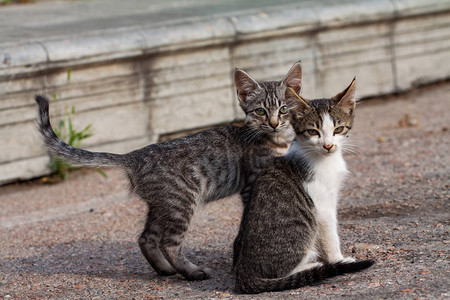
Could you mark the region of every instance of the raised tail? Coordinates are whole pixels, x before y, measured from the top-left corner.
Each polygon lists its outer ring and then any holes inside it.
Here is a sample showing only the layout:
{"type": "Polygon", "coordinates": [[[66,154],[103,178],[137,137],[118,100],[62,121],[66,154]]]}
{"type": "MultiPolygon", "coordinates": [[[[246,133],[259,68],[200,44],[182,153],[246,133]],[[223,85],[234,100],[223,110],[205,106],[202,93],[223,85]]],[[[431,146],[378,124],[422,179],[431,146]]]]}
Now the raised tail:
{"type": "Polygon", "coordinates": [[[270,279],[256,278],[248,278],[248,275],[241,278],[237,278],[236,288],[237,292],[247,294],[253,294],[265,292],[283,291],[284,290],[295,289],[318,282],[322,280],[344,274],[357,272],[368,268],[374,264],[374,260],[363,260],[361,261],[346,263],[342,262],[336,263],[326,263],[320,266],[305,270],[286,277],[270,279]]]}
{"type": "Polygon", "coordinates": [[[54,131],[50,123],[49,116],[49,103],[48,99],[40,95],[36,95],[35,100],[38,105],[38,127],[45,143],[49,151],[71,164],[78,165],[95,167],[126,166],[124,156],[119,154],[96,152],[92,152],[85,150],[72,147],[59,138],[54,131]]]}

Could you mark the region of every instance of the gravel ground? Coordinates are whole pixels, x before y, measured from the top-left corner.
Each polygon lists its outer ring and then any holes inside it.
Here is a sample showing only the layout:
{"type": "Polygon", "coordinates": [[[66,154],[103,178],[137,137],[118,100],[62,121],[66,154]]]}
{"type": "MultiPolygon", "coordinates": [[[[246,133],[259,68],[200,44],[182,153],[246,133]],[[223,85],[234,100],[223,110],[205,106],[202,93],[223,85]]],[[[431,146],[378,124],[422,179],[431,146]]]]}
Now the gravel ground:
{"type": "Polygon", "coordinates": [[[333,297],[350,299],[449,298],[449,192],[450,140],[449,136],[450,86],[448,82],[417,89],[404,95],[382,97],[359,104],[352,138],[358,149],[358,154],[347,155],[347,160],[352,174],[347,181],[339,210],[343,251],[358,258],[376,258],[377,264],[365,272],[333,278],[317,285],[289,291],[241,297],[233,292],[233,278],[230,271],[232,254],[231,245],[239,224],[242,208],[238,198],[234,197],[218,201],[198,210],[186,241],[187,255],[197,262],[206,264],[214,270],[213,279],[201,282],[187,282],[179,276],[158,277],[141,254],[136,240],[144,224],[145,204],[128,195],[125,177],[119,170],[108,170],[106,179],[89,169],[72,173],[68,181],[58,184],[50,184],[37,180],[0,187],[0,298],[76,299],[231,298],[255,299],[268,298],[304,298],[315,299],[333,297]]]}

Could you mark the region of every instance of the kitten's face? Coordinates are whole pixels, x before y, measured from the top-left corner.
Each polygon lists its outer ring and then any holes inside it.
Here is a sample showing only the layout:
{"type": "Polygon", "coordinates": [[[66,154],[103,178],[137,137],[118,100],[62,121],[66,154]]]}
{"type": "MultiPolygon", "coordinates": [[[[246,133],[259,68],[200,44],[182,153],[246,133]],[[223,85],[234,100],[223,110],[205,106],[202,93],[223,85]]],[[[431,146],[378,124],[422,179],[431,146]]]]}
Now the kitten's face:
{"type": "Polygon", "coordinates": [[[335,152],[336,150],[344,148],[345,142],[352,125],[352,116],[345,112],[333,103],[333,101],[329,99],[322,99],[318,100],[314,100],[309,102],[311,109],[304,114],[301,120],[295,123],[294,127],[302,147],[306,151],[311,154],[328,155],[335,152]]]}
{"type": "Polygon", "coordinates": [[[337,151],[345,149],[348,136],[353,122],[355,102],[355,86],[354,81],[349,87],[341,93],[330,99],[319,99],[310,101],[302,99],[305,102],[297,112],[293,124],[299,140],[299,144],[305,154],[314,156],[321,155],[330,155],[337,151]]]}
{"type": "Polygon", "coordinates": [[[300,90],[302,72],[300,63],[298,61],[289,71],[283,80],[279,81],[257,82],[242,70],[236,69],[235,74],[235,81],[238,99],[241,107],[246,114],[245,124],[255,132],[268,134],[275,138],[274,141],[282,143],[282,139],[292,141],[295,135],[290,120],[290,115],[296,106],[298,101],[292,97],[286,98],[287,87],[298,93],[300,90]]]}
{"type": "Polygon", "coordinates": [[[287,130],[292,130],[289,111],[292,109],[295,102],[288,103],[284,97],[285,89],[280,82],[259,82],[260,89],[253,94],[248,96],[245,102],[241,102],[241,107],[246,113],[245,123],[252,129],[269,134],[278,134],[287,130]]]}

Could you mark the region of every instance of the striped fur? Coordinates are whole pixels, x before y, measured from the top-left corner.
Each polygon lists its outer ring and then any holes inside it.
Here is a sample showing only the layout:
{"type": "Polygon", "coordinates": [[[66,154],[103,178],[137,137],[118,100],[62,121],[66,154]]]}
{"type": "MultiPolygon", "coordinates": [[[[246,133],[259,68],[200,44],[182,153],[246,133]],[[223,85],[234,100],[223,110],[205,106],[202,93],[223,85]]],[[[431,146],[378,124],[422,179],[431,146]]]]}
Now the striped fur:
{"type": "Polygon", "coordinates": [[[357,272],[368,268],[374,264],[374,260],[362,260],[362,261],[346,263],[345,262],[331,263],[324,263],[319,266],[281,278],[257,278],[247,281],[244,280],[240,281],[237,287],[237,292],[248,294],[255,294],[265,292],[274,292],[300,288],[304,286],[311,285],[323,280],[340,275],[357,272]]]}
{"type": "Polygon", "coordinates": [[[374,262],[370,260],[356,261],[352,258],[344,258],[341,253],[337,233],[336,213],[337,197],[346,170],[341,151],[342,142],[347,136],[353,122],[354,101],[343,102],[349,94],[345,93],[336,98],[308,101],[303,99],[293,118],[293,125],[298,137],[287,156],[275,159],[273,164],[263,171],[254,182],[249,199],[245,207],[238,235],[234,243],[233,267],[236,275],[236,291],[242,293],[255,293],[279,291],[298,288],[338,275],[360,271],[371,266],[374,262]],[[347,128],[336,130],[340,125],[347,128]]]}
{"type": "Polygon", "coordinates": [[[275,156],[284,155],[295,137],[288,112],[295,107],[297,101],[285,100],[286,88],[295,77],[301,76],[300,64],[295,64],[283,81],[273,82],[257,82],[241,70],[236,70],[236,86],[241,107],[246,112],[246,125],[242,127],[228,126],[203,131],[186,137],[150,145],[123,155],[107,153],[97,153],[71,147],[58,138],[50,125],[48,100],[41,96],[36,96],[39,112],[38,122],[40,131],[49,150],[72,164],[90,166],[116,166],[126,170],[132,191],[148,204],[147,222],[138,242],[143,254],[154,269],[161,275],[168,275],[179,273],[189,280],[201,280],[210,277],[210,270],[203,266],[196,266],[183,256],[181,246],[196,206],[240,192],[245,200],[247,188],[257,173],[273,161],[275,156]],[[264,113],[256,113],[259,108],[264,109],[264,113]],[[274,123],[269,125],[271,116],[274,123]]]}

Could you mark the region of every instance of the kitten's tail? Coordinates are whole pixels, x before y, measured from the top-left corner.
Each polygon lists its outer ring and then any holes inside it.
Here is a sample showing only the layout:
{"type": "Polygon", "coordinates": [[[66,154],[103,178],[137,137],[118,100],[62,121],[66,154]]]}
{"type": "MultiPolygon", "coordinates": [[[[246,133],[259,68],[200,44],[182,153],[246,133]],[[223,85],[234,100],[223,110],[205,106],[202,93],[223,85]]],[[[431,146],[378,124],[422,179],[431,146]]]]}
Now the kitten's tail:
{"type": "Polygon", "coordinates": [[[124,156],[119,154],[95,152],[74,148],[63,141],[56,135],[50,123],[49,116],[49,103],[48,99],[40,95],[36,95],[35,100],[38,106],[38,112],[39,114],[37,119],[39,130],[48,149],[50,151],[69,163],[77,165],[96,167],[113,166],[126,166],[124,156]]]}
{"type": "Polygon", "coordinates": [[[305,270],[286,277],[270,279],[260,278],[249,278],[247,276],[243,276],[242,280],[237,280],[236,288],[237,292],[248,294],[253,294],[265,292],[283,291],[284,290],[295,289],[318,282],[322,280],[344,274],[357,272],[368,268],[374,264],[374,260],[364,260],[360,261],[347,263],[342,262],[336,263],[326,263],[320,266],[305,270]],[[243,278],[248,278],[247,280],[243,278]]]}

